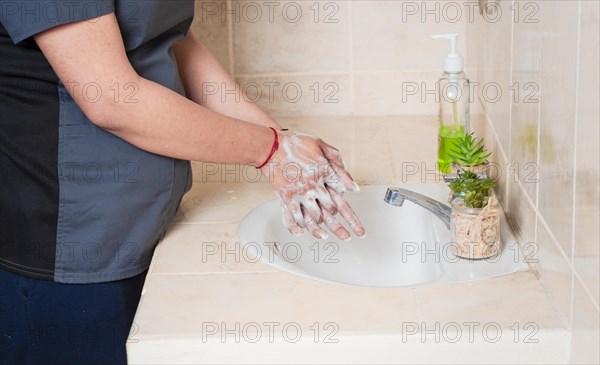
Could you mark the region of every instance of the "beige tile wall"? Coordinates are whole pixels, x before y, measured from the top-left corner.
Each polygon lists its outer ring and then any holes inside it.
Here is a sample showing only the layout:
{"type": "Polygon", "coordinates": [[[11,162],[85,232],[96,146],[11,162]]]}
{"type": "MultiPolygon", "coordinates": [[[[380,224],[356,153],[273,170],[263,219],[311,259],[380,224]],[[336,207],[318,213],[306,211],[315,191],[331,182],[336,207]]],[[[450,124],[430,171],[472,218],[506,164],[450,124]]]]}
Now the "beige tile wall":
{"type": "Polygon", "coordinates": [[[449,47],[445,42],[428,39],[431,34],[446,32],[460,32],[459,49],[466,56],[466,25],[477,1],[469,0],[470,6],[465,6],[463,1],[398,1],[371,0],[367,1],[329,0],[261,1],[239,0],[197,0],[196,13],[193,29],[238,81],[264,109],[274,116],[365,115],[386,115],[409,114],[435,115],[438,109],[433,95],[422,95],[426,89],[433,89],[441,71],[442,61],[449,47]],[[411,90],[415,85],[418,89],[416,94],[411,90]]]}
{"type": "Polygon", "coordinates": [[[494,153],[499,196],[519,237],[523,248],[567,325],[573,328],[573,363],[599,362],[598,348],[585,344],[597,343],[599,310],[599,157],[598,4],[598,0],[489,0],[487,11],[480,15],[475,1],[341,1],[273,1],[197,0],[197,11],[193,29],[254,99],[274,116],[364,115],[435,114],[437,109],[434,99],[425,91],[433,89],[447,48],[443,42],[429,40],[428,35],[440,32],[460,32],[459,50],[463,53],[478,101],[472,106],[472,114],[484,111],[484,118],[472,118],[475,129],[494,153]],[[417,85],[416,95],[409,95],[407,87],[417,85]]]}
{"type": "Polygon", "coordinates": [[[493,102],[480,93],[479,98],[486,114],[485,123],[475,125],[478,133],[488,138],[488,144],[495,153],[497,163],[504,168],[499,187],[504,206],[519,236],[525,252],[530,256],[544,286],[567,325],[573,330],[571,359],[573,363],[598,363],[599,291],[599,214],[600,204],[599,181],[599,49],[599,2],[594,0],[556,0],[550,1],[517,0],[492,3],[499,8],[503,16],[494,22],[478,17],[476,21],[467,25],[470,73],[475,82],[497,83],[503,92],[503,98],[493,102]]]}

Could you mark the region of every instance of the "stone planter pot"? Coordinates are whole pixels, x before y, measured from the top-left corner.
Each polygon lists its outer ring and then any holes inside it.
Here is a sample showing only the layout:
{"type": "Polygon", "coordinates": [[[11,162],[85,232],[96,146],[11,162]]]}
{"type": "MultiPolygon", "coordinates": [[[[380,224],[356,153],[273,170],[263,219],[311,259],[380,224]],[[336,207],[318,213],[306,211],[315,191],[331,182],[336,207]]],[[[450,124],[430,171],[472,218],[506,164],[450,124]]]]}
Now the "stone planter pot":
{"type": "Polygon", "coordinates": [[[452,202],[451,228],[455,252],[458,257],[474,260],[494,257],[500,253],[500,214],[501,210],[496,197],[492,197],[484,208],[470,208],[466,207],[462,198],[455,198],[452,202]]]}

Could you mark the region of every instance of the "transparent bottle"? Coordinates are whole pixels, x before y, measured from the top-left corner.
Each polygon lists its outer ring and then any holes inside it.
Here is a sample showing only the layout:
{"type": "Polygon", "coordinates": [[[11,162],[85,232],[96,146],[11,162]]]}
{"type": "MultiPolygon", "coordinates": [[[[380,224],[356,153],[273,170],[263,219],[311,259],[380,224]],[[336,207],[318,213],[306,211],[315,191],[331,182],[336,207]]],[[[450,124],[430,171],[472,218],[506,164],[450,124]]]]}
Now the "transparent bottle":
{"type": "Polygon", "coordinates": [[[464,63],[463,59],[456,51],[456,40],[459,33],[448,33],[431,36],[434,39],[448,39],[450,42],[450,52],[444,59],[444,71],[438,82],[437,89],[439,92],[439,111],[438,115],[439,131],[438,162],[438,168],[441,173],[450,173],[452,169],[452,164],[453,160],[449,153],[454,149],[454,141],[468,133],[470,129],[470,82],[464,72],[464,63]]]}

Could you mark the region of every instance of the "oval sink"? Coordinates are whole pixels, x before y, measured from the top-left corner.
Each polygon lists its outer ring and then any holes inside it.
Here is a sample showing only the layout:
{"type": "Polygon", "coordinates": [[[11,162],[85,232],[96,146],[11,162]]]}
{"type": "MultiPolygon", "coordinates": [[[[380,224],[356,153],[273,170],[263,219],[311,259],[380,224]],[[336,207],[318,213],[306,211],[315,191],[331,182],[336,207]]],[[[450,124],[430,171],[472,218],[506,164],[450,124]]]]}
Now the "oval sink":
{"type": "MultiPolygon", "coordinates": [[[[325,240],[316,239],[308,233],[300,237],[290,234],[282,223],[281,210],[278,199],[268,202],[255,209],[244,218],[237,230],[238,237],[247,255],[287,272],[301,276],[329,282],[377,287],[413,286],[444,282],[463,281],[505,274],[527,266],[519,260],[506,260],[504,254],[495,259],[474,262],[458,259],[451,251],[451,235],[444,223],[427,210],[407,201],[401,208],[384,203],[383,199],[389,185],[361,187],[361,194],[347,194],[348,200],[361,219],[367,232],[364,238],[354,237],[348,241],[342,241],[332,234],[325,240]]],[[[447,199],[449,191],[444,184],[405,184],[397,186],[417,192],[443,202],[447,199]]]]}

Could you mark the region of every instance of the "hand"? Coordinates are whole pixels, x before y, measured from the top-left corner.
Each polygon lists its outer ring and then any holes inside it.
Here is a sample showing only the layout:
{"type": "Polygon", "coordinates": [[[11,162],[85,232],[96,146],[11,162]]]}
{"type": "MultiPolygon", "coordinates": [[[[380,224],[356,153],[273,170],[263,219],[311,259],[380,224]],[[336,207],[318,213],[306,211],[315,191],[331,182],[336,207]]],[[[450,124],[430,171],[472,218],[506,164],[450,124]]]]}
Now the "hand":
{"type": "Polygon", "coordinates": [[[279,133],[280,146],[267,165],[262,168],[262,172],[266,176],[281,199],[282,203],[284,223],[292,234],[301,235],[306,227],[315,238],[326,239],[329,234],[318,225],[325,222],[326,227],[341,239],[346,240],[350,239],[350,234],[339,222],[335,217],[338,212],[344,218],[356,235],[362,237],[366,233],[356,214],[343,197],[344,192],[348,190],[355,192],[359,191],[358,186],[346,170],[338,150],[321,140],[307,135],[287,131],[279,133]]]}

